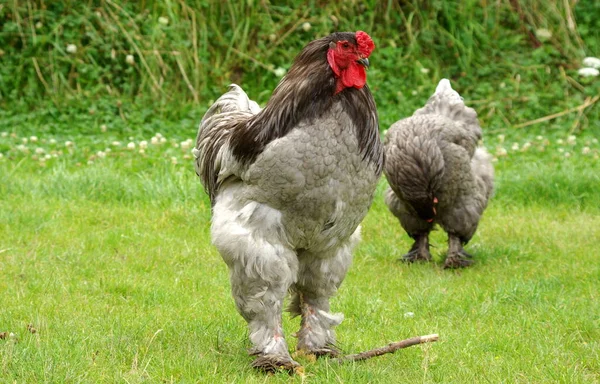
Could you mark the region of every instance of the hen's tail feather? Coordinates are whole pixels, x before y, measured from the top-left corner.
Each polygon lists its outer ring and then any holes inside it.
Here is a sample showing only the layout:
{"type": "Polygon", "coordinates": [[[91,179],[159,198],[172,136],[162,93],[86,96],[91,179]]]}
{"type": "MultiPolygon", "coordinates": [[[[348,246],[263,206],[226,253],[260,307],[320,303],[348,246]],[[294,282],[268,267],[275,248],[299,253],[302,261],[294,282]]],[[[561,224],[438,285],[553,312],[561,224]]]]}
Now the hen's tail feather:
{"type": "Polygon", "coordinates": [[[230,175],[232,158],[228,146],[229,139],[233,130],[244,123],[252,116],[261,110],[257,103],[249,99],[247,95],[242,88],[235,84],[231,84],[228,91],[224,94],[211,106],[202,119],[199,128],[195,147],[192,151],[195,158],[195,164],[196,172],[201,179],[203,185],[213,204],[220,184],[230,175]]]}
{"type": "Polygon", "coordinates": [[[494,174],[494,169],[492,163],[492,156],[482,147],[478,147],[471,161],[471,165],[474,175],[480,180],[480,184],[486,205],[493,192],[494,174]]]}
{"type": "Polygon", "coordinates": [[[442,79],[439,83],[434,94],[429,99],[425,106],[415,111],[414,115],[419,115],[432,114],[441,115],[451,119],[456,122],[463,123],[467,129],[475,135],[478,141],[482,136],[482,132],[477,118],[477,114],[475,110],[466,106],[462,98],[459,93],[452,89],[449,79],[442,79]]]}

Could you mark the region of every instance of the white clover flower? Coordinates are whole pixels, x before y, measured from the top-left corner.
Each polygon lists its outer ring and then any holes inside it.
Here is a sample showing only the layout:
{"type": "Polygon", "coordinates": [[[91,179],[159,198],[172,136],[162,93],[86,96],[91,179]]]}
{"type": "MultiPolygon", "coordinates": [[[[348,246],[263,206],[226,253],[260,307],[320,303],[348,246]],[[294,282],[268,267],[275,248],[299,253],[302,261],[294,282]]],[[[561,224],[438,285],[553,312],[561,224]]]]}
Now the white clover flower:
{"type": "Polygon", "coordinates": [[[557,144],[561,145],[565,143],[564,142],[562,139],[558,139],[557,142],[557,144]]]}
{"type": "Polygon", "coordinates": [[[145,154],[145,149],[139,149],[138,153],[141,154],[145,154]]]}
{"type": "Polygon", "coordinates": [[[53,156],[50,154],[45,154],[44,157],[47,161],[48,160],[52,158],[53,156]]]}
{"type": "Polygon", "coordinates": [[[176,165],[178,162],[177,158],[175,157],[171,157],[171,163],[176,165]]]}
{"type": "Polygon", "coordinates": [[[139,143],[139,147],[142,149],[146,149],[148,146],[148,142],[145,140],[144,140],[139,143]]]}
{"type": "Polygon", "coordinates": [[[576,136],[572,135],[569,135],[567,139],[567,143],[573,145],[576,143],[576,136]]]}
{"type": "Polygon", "coordinates": [[[41,154],[45,153],[45,150],[43,148],[39,147],[38,146],[35,150],[36,155],[37,154],[41,154]]]}
{"type": "Polygon", "coordinates": [[[3,153],[0,152],[0,159],[2,159],[4,157],[3,153]]]}
{"type": "Polygon", "coordinates": [[[131,150],[135,149],[136,148],[136,144],[134,142],[130,142],[127,144],[127,148],[131,150]]]}
{"type": "Polygon", "coordinates": [[[66,48],[66,51],[71,54],[75,54],[77,51],[77,46],[74,44],[68,44],[66,48]]]}
{"type": "Polygon", "coordinates": [[[306,32],[308,32],[311,28],[312,27],[310,23],[308,22],[306,22],[302,24],[302,29],[306,32]]]}
{"type": "Polygon", "coordinates": [[[7,137],[8,136],[8,132],[2,132],[0,135],[2,137],[7,137]]]}
{"type": "Polygon", "coordinates": [[[272,42],[274,42],[277,38],[278,37],[274,34],[270,34],[268,37],[268,39],[272,42]]]}
{"type": "Polygon", "coordinates": [[[500,88],[502,89],[506,87],[506,84],[503,82],[502,81],[499,85],[500,88]]]}
{"type": "Polygon", "coordinates": [[[526,151],[531,147],[531,143],[529,142],[525,142],[527,143],[524,143],[521,150],[524,152],[526,151]]]}
{"type": "Polygon", "coordinates": [[[159,138],[157,137],[152,137],[150,141],[152,145],[153,144],[154,145],[159,144],[159,138]]]}
{"type": "Polygon", "coordinates": [[[135,63],[135,59],[133,55],[129,54],[127,56],[126,54],[125,62],[130,65],[134,65],[135,63]]]}
{"type": "Polygon", "coordinates": [[[513,143],[511,148],[514,152],[515,151],[519,149],[519,144],[517,143],[513,143]]]}
{"type": "Polygon", "coordinates": [[[185,154],[183,157],[183,159],[187,160],[191,160],[192,158],[192,156],[188,154],[185,154]]]}
{"type": "Polygon", "coordinates": [[[27,144],[28,142],[28,138],[23,138],[21,139],[22,143],[27,144]]]}
{"type": "Polygon", "coordinates": [[[48,143],[53,145],[57,143],[56,139],[52,138],[48,141],[50,142],[48,143]]]}
{"type": "Polygon", "coordinates": [[[30,136],[29,140],[32,142],[36,142],[38,141],[38,137],[36,136],[30,136]]]}
{"type": "Polygon", "coordinates": [[[543,136],[539,135],[535,138],[539,141],[542,141],[543,140],[543,136]]]}
{"type": "Polygon", "coordinates": [[[108,148],[105,148],[104,152],[108,153],[113,151],[111,150],[113,149],[106,147],[108,148]]]}
{"type": "Polygon", "coordinates": [[[418,91],[416,90],[414,90],[410,93],[414,96],[416,96],[418,93],[418,91]]]}
{"type": "Polygon", "coordinates": [[[102,151],[99,151],[96,153],[97,157],[101,158],[105,158],[106,157],[106,153],[102,151]]]}
{"type": "Polygon", "coordinates": [[[586,155],[590,153],[591,151],[591,149],[590,148],[586,146],[586,148],[585,146],[582,150],[582,154],[586,155]]]}
{"type": "Polygon", "coordinates": [[[155,135],[155,137],[160,138],[164,136],[160,133],[158,131],[155,135]]]}
{"type": "Polygon", "coordinates": [[[564,151],[564,149],[562,148],[558,148],[558,152],[561,153],[565,152],[564,151]]]}
{"type": "Polygon", "coordinates": [[[101,132],[107,132],[107,126],[104,124],[103,123],[100,127],[101,132]]]}
{"type": "Polygon", "coordinates": [[[496,150],[496,156],[501,157],[501,156],[505,156],[507,155],[507,151],[506,149],[502,147],[498,147],[496,150]]]}
{"type": "Polygon", "coordinates": [[[112,146],[116,146],[117,147],[122,145],[123,144],[119,141],[113,141],[111,144],[112,146]]]}
{"type": "Polygon", "coordinates": [[[403,314],[404,318],[413,318],[415,316],[414,312],[407,312],[403,314]]]}
{"type": "Polygon", "coordinates": [[[27,152],[29,151],[27,147],[25,145],[21,144],[16,146],[16,149],[22,152],[27,152]]]}
{"type": "Polygon", "coordinates": [[[583,59],[583,66],[598,69],[600,69],[600,58],[592,57],[587,57],[583,59]]]}
{"type": "Polygon", "coordinates": [[[279,67],[275,69],[274,68],[273,73],[278,77],[283,77],[286,73],[287,72],[285,68],[279,67]]]}
{"type": "Polygon", "coordinates": [[[592,143],[597,144],[598,143],[598,139],[597,138],[593,138],[592,141],[592,143]]]}
{"type": "Polygon", "coordinates": [[[35,28],[37,29],[41,29],[43,27],[43,23],[39,21],[35,24],[35,28]]]}
{"type": "Polygon", "coordinates": [[[160,137],[159,139],[161,144],[166,142],[168,140],[164,137],[160,137]]]}
{"type": "Polygon", "coordinates": [[[65,144],[66,147],[73,147],[74,145],[75,144],[71,141],[66,141],[65,144]]]}
{"type": "Polygon", "coordinates": [[[505,135],[501,134],[497,136],[498,139],[500,143],[503,143],[505,140],[505,135]]]}
{"type": "Polygon", "coordinates": [[[565,152],[564,156],[567,158],[571,157],[571,153],[569,152],[565,152]]]}
{"type": "Polygon", "coordinates": [[[590,68],[586,67],[578,70],[578,74],[583,77],[595,77],[599,75],[600,73],[600,71],[599,70],[595,68],[590,68]]]}
{"type": "Polygon", "coordinates": [[[166,17],[162,16],[158,18],[158,23],[162,25],[166,25],[165,26],[169,24],[169,19],[166,17]]]}
{"type": "Polygon", "coordinates": [[[430,69],[426,68],[420,68],[420,72],[424,74],[428,74],[430,71],[430,69]]]}
{"type": "Polygon", "coordinates": [[[535,32],[536,37],[541,41],[545,41],[549,40],[552,36],[552,32],[550,30],[543,28],[539,28],[541,29],[537,29],[535,32]]]}

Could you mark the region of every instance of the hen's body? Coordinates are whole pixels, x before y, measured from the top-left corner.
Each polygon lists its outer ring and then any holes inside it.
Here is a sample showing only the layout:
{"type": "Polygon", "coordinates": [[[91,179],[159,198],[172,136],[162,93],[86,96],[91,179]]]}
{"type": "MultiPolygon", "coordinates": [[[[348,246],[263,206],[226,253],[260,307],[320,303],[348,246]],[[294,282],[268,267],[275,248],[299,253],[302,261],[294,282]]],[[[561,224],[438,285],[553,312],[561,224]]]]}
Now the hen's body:
{"type": "MultiPolygon", "coordinates": [[[[310,118],[280,116],[290,110],[274,112],[275,100],[301,94],[303,86],[310,86],[307,79],[299,84],[289,84],[289,78],[279,85],[268,105],[262,111],[235,85],[214,104],[201,123],[197,145],[197,170],[209,192],[213,205],[212,240],[229,267],[233,295],[238,309],[249,324],[252,353],[258,355],[253,366],[268,370],[276,366],[290,368],[296,365],[289,355],[281,326],[282,302],[289,289],[293,294],[290,312],[302,315],[302,325],[298,337],[298,348],[318,355],[335,353],[333,327],[341,322],[342,316],[329,313],[329,300],[343,280],[351,262],[351,251],[359,237],[359,225],[371,204],[376,184],[381,172],[383,152],[378,138],[377,118],[372,97],[367,87],[349,88],[335,94],[335,81],[328,82],[331,90],[312,103],[327,103],[320,113],[309,114],[310,118]],[[276,115],[278,133],[251,130],[253,122],[276,115]],[[357,112],[364,116],[357,122],[355,118],[357,112]],[[365,103],[365,109],[361,111],[358,102],[365,103]],[[292,126],[283,126],[291,120],[292,126]]],[[[303,101],[295,101],[294,107],[301,108],[303,101]]],[[[272,121],[264,120],[263,125],[268,126],[272,121]]],[[[293,67],[288,76],[296,75],[293,67]]]]}
{"type": "Polygon", "coordinates": [[[385,173],[390,185],[386,195],[386,203],[394,215],[399,218],[401,225],[416,242],[404,259],[409,261],[430,259],[428,235],[437,222],[448,234],[449,248],[445,264],[447,268],[466,266],[472,263],[471,258],[462,248],[472,237],[492,192],[493,184],[493,170],[490,157],[484,149],[476,147],[482,136],[475,111],[465,106],[460,97],[451,87],[447,80],[442,80],[425,107],[415,112],[413,116],[399,121],[391,126],[386,135],[385,145],[386,157],[385,173]]]}

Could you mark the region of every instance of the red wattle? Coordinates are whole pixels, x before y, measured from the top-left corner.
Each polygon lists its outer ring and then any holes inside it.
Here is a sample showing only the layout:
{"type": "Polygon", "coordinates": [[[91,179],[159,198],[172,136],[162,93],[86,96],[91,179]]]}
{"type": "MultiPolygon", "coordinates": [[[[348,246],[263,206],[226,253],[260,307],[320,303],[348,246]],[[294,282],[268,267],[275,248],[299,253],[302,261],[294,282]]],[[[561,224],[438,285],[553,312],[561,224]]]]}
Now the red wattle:
{"type": "Polygon", "coordinates": [[[343,72],[341,77],[344,87],[350,87],[361,88],[365,85],[366,81],[366,73],[365,68],[357,64],[353,63],[343,72]]]}

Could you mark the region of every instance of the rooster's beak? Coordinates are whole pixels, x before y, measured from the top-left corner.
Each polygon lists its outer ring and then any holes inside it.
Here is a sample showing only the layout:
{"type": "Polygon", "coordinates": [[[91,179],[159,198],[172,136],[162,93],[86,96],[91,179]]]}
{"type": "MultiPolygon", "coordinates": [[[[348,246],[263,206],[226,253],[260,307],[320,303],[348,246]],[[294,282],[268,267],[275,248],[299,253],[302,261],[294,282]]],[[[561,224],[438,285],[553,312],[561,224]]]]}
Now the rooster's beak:
{"type": "Polygon", "coordinates": [[[367,58],[362,58],[356,61],[358,62],[358,63],[364,67],[368,69],[369,65],[369,62],[367,58]]]}

